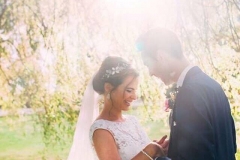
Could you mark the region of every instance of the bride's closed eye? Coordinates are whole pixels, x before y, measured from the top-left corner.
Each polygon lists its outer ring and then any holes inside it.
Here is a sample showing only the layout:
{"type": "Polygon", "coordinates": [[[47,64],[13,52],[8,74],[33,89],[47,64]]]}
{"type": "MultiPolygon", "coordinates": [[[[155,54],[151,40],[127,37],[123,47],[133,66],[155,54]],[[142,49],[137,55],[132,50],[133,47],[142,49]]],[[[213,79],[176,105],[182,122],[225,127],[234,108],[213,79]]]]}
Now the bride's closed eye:
{"type": "Polygon", "coordinates": [[[127,88],[125,91],[129,93],[131,93],[135,92],[136,94],[137,90],[138,89],[131,88],[127,88]]]}
{"type": "Polygon", "coordinates": [[[130,93],[134,90],[132,89],[126,89],[127,92],[130,93]]]}

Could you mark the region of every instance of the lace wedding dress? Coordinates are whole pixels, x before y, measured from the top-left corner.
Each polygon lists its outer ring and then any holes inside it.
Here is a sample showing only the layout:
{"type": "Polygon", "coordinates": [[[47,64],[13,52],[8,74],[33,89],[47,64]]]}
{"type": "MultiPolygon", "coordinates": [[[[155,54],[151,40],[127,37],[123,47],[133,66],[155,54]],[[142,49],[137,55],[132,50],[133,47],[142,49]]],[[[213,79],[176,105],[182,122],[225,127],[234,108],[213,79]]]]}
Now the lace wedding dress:
{"type": "Polygon", "coordinates": [[[116,122],[100,119],[95,121],[92,125],[90,129],[90,136],[91,142],[93,145],[92,138],[93,134],[95,130],[99,129],[103,129],[107,130],[111,133],[115,140],[118,150],[120,156],[122,160],[130,160],[135,156],[151,142],[151,141],[148,137],[145,132],[142,128],[140,124],[134,116],[126,115],[124,115],[124,119],[126,119],[122,122],[116,122]]]}

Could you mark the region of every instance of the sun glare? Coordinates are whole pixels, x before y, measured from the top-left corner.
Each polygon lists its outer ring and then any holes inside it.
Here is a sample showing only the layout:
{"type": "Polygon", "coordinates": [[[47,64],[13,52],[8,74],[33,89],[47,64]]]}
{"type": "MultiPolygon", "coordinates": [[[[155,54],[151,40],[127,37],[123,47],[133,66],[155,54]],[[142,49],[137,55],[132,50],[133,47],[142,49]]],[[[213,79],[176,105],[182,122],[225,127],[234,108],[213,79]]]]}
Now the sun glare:
{"type": "Polygon", "coordinates": [[[146,24],[146,26],[162,26],[166,27],[170,26],[174,26],[176,22],[178,22],[177,18],[179,18],[179,13],[178,13],[176,1],[170,0],[166,1],[152,0],[106,0],[108,8],[114,13],[121,16],[123,18],[131,24],[136,22],[141,24],[146,24]]]}

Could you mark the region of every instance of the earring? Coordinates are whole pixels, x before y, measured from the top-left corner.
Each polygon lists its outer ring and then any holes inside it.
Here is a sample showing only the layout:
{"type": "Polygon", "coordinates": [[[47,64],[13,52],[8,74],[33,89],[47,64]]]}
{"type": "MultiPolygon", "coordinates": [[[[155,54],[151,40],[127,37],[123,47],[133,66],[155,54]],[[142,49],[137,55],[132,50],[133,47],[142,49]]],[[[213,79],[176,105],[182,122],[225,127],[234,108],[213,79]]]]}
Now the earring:
{"type": "Polygon", "coordinates": [[[110,98],[110,93],[108,93],[106,97],[109,101],[110,98]]]}

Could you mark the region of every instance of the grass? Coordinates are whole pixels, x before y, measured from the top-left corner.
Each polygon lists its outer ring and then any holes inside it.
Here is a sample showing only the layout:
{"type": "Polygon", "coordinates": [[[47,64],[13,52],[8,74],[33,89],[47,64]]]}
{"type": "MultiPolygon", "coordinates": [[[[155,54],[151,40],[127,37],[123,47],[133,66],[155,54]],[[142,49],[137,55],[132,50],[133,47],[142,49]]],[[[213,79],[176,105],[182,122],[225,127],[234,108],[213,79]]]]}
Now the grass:
{"type": "MultiPolygon", "coordinates": [[[[40,142],[41,142],[39,135],[31,134],[30,131],[26,132],[26,128],[21,123],[17,121],[13,124],[10,123],[12,122],[7,122],[6,118],[1,118],[0,121],[0,151],[1,149],[0,155],[0,159],[6,160],[15,159],[20,159],[18,160],[24,159],[27,157],[31,157],[43,147],[40,142]]],[[[27,125],[31,126],[31,123],[27,125]]]]}
{"type": "Polygon", "coordinates": [[[12,119],[3,117],[1,117],[0,120],[0,159],[3,160],[43,160],[44,158],[49,160],[53,160],[62,159],[58,157],[66,157],[66,155],[61,155],[64,153],[66,154],[67,152],[62,152],[62,151],[55,148],[45,150],[46,148],[43,142],[42,137],[42,133],[40,128],[39,125],[35,124],[31,117],[20,118],[12,117],[12,119]],[[52,150],[49,152],[47,151],[52,150]]]}
{"type": "MultiPolygon", "coordinates": [[[[6,117],[1,117],[0,120],[0,159],[3,160],[40,160],[44,159],[51,160],[66,159],[71,145],[71,142],[70,142],[64,146],[51,148],[46,148],[48,150],[44,150],[45,146],[43,142],[41,129],[39,125],[34,122],[31,116],[19,118],[13,117],[10,118],[6,117]]],[[[168,129],[162,129],[163,122],[144,122],[143,125],[147,132],[150,132],[149,137],[152,139],[159,139],[163,135],[168,133],[168,129]],[[151,131],[154,130],[154,132],[151,131]]]]}
{"type": "MultiPolygon", "coordinates": [[[[68,153],[71,145],[71,141],[64,146],[52,148],[47,148],[47,151],[43,149],[46,149],[42,139],[42,134],[39,125],[35,124],[30,116],[23,118],[11,118],[1,117],[0,120],[0,159],[3,160],[62,160],[66,159],[68,153]]],[[[161,121],[146,121],[142,123],[147,132],[152,140],[156,139],[160,139],[165,134],[169,135],[169,129],[165,122],[161,121]]],[[[240,153],[238,152],[236,156],[238,160],[240,160],[240,153]]]]}

